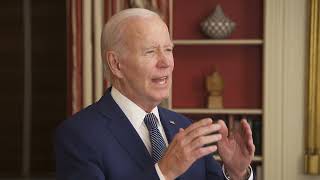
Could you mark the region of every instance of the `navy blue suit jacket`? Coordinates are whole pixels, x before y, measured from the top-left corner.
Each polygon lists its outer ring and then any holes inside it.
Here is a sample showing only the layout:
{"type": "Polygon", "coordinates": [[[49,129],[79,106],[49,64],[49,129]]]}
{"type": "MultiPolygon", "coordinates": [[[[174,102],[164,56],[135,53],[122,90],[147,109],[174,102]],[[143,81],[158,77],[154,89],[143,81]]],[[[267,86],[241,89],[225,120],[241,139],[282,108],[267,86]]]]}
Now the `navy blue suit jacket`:
{"type": "MultiPolygon", "coordinates": [[[[65,121],[57,128],[55,136],[56,170],[56,176],[58,180],[132,180],[148,180],[159,179],[150,155],[143,142],[125,115],[113,99],[109,90],[99,101],[76,114],[69,119],[65,121]]],[[[196,161],[185,173],[181,175],[178,179],[183,180],[222,180],[224,177],[220,166],[210,155],[196,161]]],[[[174,136],[180,128],[184,128],[190,125],[191,121],[185,117],[174,112],[159,107],[159,115],[169,143],[171,142],[174,136]],[[174,120],[175,124],[169,123],[174,120]]]]}

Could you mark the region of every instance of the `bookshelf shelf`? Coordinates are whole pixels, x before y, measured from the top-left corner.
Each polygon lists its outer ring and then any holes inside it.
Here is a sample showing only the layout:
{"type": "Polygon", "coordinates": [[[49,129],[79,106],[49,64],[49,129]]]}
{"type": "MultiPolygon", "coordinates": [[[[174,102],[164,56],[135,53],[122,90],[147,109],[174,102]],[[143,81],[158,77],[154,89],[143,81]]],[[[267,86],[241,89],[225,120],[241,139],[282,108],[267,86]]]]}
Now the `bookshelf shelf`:
{"type": "Polygon", "coordinates": [[[180,39],[182,40],[173,40],[173,43],[176,45],[261,45],[263,44],[263,40],[261,39],[237,39],[211,40],[191,40],[183,39],[185,40],[180,39]]]}
{"type": "Polygon", "coordinates": [[[244,114],[257,115],[261,115],[263,111],[261,110],[263,109],[215,109],[197,108],[175,108],[172,110],[179,113],[183,113],[200,114],[244,114]]]}

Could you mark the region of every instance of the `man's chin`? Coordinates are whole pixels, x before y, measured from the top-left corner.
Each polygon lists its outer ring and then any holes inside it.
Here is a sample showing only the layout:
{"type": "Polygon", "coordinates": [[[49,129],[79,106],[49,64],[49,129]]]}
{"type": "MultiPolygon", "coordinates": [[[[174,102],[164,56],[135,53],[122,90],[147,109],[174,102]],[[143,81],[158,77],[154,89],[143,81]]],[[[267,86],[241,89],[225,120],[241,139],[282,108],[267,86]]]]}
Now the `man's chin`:
{"type": "Polygon", "coordinates": [[[159,95],[155,97],[154,100],[157,104],[159,104],[167,99],[168,99],[169,95],[167,94],[163,94],[165,95],[157,94],[159,95]]]}

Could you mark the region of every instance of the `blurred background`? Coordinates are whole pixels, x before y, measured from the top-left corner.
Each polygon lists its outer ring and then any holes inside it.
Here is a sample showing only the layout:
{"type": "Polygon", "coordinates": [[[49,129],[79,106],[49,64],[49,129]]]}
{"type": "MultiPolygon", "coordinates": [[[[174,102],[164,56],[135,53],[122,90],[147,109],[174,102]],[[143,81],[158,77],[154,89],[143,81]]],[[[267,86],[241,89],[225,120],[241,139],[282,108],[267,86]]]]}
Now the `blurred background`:
{"type": "Polygon", "coordinates": [[[0,177],[20,177],[24,176],[43,177],[53,177],[54,173],[53,138],[53,131],[57,124],[66,118],[67,114],[66,100],[67,94],[67,49],[66,4],[66,0],[34,0],[30,1],[16,0],[0,0],[0,80],[1,84],[0,93],[0,110],[1,114],[0,137],[0,177]]]}

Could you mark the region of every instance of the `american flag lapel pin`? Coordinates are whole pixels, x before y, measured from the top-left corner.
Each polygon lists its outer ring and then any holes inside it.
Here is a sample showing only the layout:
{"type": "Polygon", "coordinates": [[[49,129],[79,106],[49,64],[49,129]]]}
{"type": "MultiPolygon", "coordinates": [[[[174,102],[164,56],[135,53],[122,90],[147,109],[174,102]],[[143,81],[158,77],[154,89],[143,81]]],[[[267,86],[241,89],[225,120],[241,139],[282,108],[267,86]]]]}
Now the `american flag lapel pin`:
{"type": "Polygon", "coordinates": [[[170,119],[169,123],[175,125],[175,122],[171,120],[170,119]]]}

